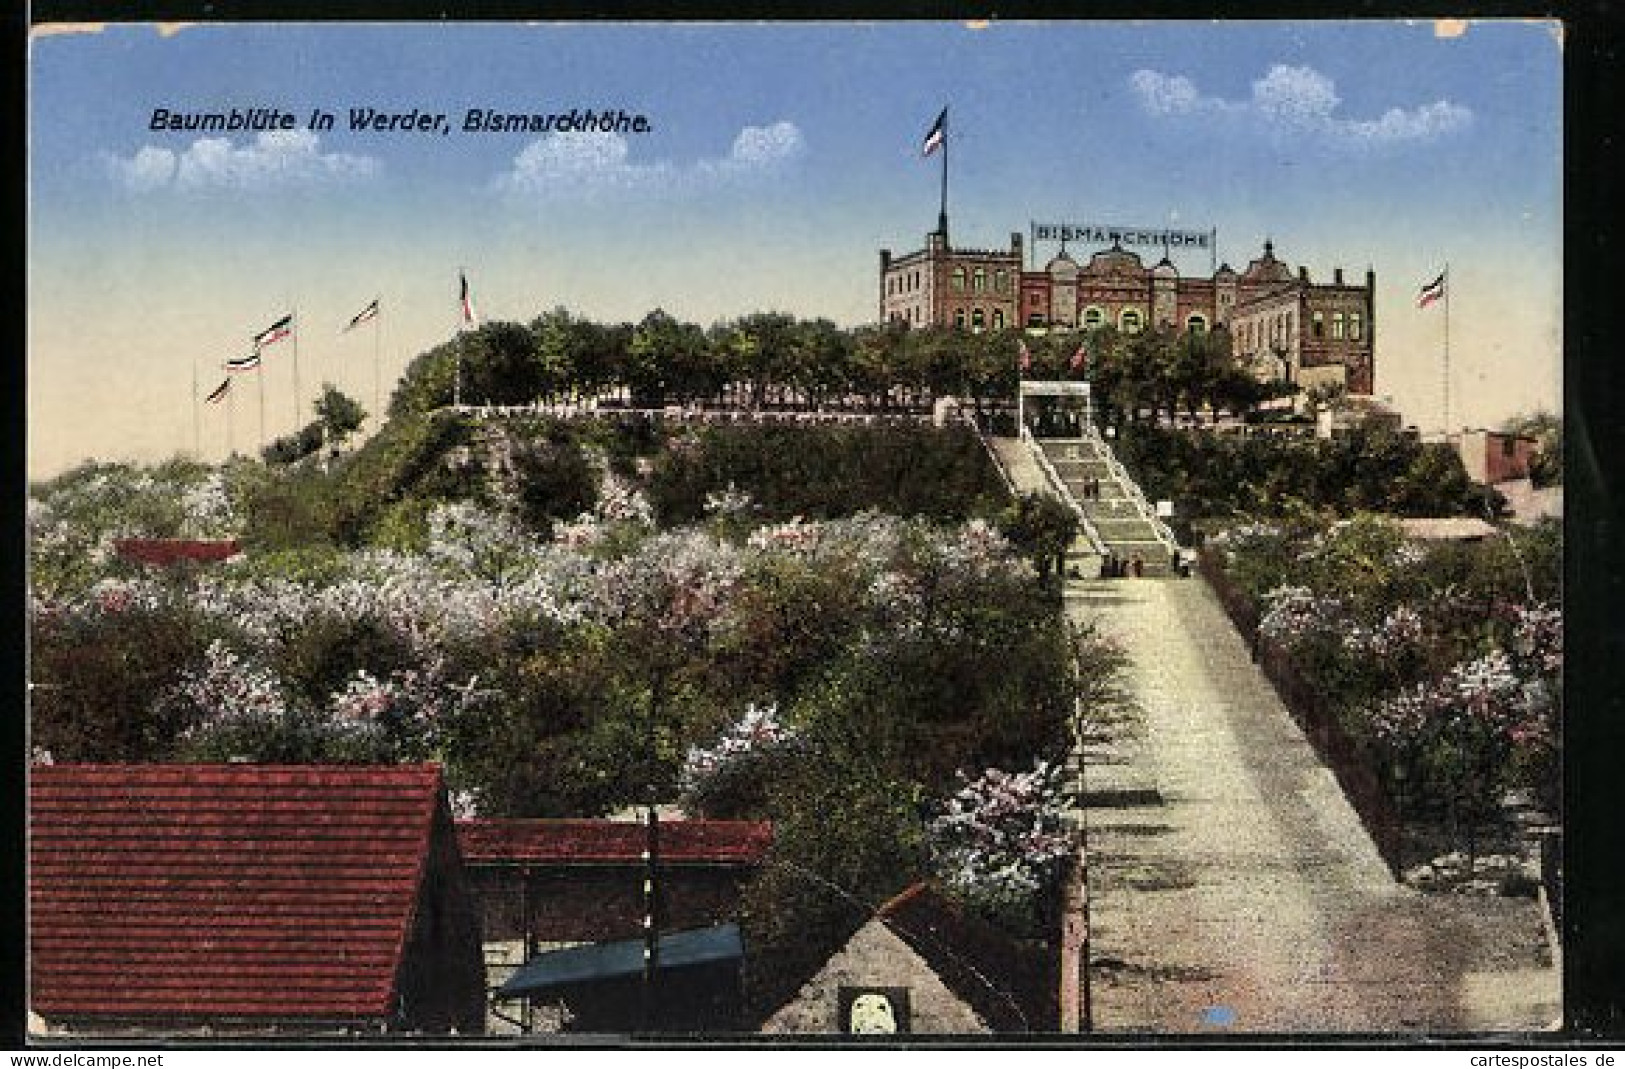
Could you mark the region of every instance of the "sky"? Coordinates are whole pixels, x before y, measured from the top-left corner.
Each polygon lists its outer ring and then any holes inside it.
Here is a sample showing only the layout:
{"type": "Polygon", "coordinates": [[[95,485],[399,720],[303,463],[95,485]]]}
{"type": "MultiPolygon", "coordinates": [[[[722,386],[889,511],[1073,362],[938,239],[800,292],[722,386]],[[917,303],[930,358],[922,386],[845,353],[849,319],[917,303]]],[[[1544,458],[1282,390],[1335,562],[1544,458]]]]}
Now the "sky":
{"type": "MultiPolygon", "coordinates": [[[[940,161],[919,151],[933,119],[949,107],[950,230],[956,246],[1001,247],[1035,221],[1217,229],[1217,258],[1240,269],[1271,239],[1278,257],[1322,280],[1377,271],[1376,389],[1426,432],[1442,427],[1447,323],[1451,426],[1485,426],[1561,403],[1562,41],[1554,21],[1413,21],[674,24],[196,24],[35,26],[29,45],[28,473],[45,478],[89,459],[153,462],[181,452],[254,451],[267,438],[307,422],[320,382],[332,381],[374,411],[411,358],[456,333],[461,270],[482,318],[525,322],[558,305],[599,321],[636,321],[655,307],[703,325],[769,309],[856,326],[878,317],[878,250],[913,251],[937,221],[940,161]],[[462,127],[470,108],[529,114],[609,110],[646,121],[644,132],[469,132],[462,127]],[[237,376],[226,403],[201,404],[257,332],[292,311],[297,335],[266,350],[261,372],[237,376]],[[170,116],[290,114],[292,130],[171,130],[170,116]],[[370,108],[387,115],[446,116],[439,130],[352,129],[352,111],[370,108]],[[1416,308],[1418,289],[1448,268],[1448,307],[1416,308]],[[341,328],[376,297],[383,314],[352,332],[341,328]],[[332,128],[312,129],[316,110],[332,115],[332,128]]],[[[1206,275],[1212,266],[1206,252],[1174,254],[1181,271],[1206,275]]]]}

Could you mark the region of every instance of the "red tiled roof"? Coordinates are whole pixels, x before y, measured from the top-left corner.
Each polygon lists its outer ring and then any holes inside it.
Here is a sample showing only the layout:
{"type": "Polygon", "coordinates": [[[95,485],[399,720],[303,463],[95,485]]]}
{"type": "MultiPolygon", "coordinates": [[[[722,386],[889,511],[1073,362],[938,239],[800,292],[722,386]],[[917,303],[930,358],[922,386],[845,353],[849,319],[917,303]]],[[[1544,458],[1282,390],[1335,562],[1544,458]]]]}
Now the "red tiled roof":
{"type": "Polygon", "coordinates": [[[115,553],[123,559],[139,563],[166,565],[183,560],[202,562],[220,562],[241,552],[238,540],[124,539],[114,541],[115,553]]]}
{"type": "Polygon", "coordinates": [[[1058,951],[1021,943],[955,904],[928,884],[916,883],[880,907],[876,915],[926,961],[942,981],[976,1011],[996,1032],[1044,1032],[1058,1029],[1060,1018],[1058,998],[1058,951]]]}
{"type": "Polygon", "coordinates": [[[441,789],[440,771],[434,766],[351,767],[234,765],[55,765],[30,768],[30,927],[33,1010],[46,1017],[348,1020],[389,1016],[398,968],[413,919],[441,789]]]}
{"type": "MultiPolygon", "coordinates": [[[[463,859],[470,864],[527,863],[552,864],[629,864],[641,861],[646,835],[644,823],[590,819],[488,819],[458,821],[456,827],[463,859]]],[[[770,822],[703,820],[662,821],[659,826],[659,852],[662,861],[680,864],[749,864],[758,862],[771,844],[773,832],[770,822]]]]}

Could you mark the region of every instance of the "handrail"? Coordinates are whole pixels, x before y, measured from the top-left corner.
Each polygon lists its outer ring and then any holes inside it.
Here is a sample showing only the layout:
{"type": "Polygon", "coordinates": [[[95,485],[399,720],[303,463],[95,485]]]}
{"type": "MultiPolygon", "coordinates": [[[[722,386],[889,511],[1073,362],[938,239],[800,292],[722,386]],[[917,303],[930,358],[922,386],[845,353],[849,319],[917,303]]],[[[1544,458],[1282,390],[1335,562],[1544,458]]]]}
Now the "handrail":
{"type": "Polygon", "coordinates": [[[1086,435],[1106,464],[1108,472],[1122,485],[1140,517],[1150,525],[1160,541],[1172,552],[1179,550],[1179,543],[1171,528],[1155,512],[1140,487],[1117,458],[1113,450],[1100,434],[1098,428],[1091,423],[1086,426],[1086,435]]]}
{"type": "Polygon", "coordinates": [[[1019,499],[1021,494],[1012,477],[1005,468],[985,431],[972,414],[961,407],[955,406],[955,415],[973,431],[1007,490],[1013,499],[1019,499]]]}
{"type": "Polygon", "coordinates": [[[1027,427],[1020,426],[1020,441],[1027,447],[1054,492],[1073,512],[1094,552],[1103,555],[1107,553],[1105,542],[1088,515],[1054,467],[1027,427]]]}

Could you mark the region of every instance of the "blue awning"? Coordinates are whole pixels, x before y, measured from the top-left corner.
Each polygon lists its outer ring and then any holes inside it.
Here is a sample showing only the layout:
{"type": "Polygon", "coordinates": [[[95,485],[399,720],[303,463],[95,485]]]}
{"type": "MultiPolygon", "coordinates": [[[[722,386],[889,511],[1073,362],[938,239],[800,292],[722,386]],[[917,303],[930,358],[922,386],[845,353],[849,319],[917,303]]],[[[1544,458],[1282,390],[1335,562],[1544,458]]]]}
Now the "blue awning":
{"type": "MultiPolygon", "coordinates": [[[[526,997],[552,988],[633,978],[642,974],[644,963],[644,942],[641,938],[573,947],[538,954],[518,970],[497,992],[499,998],[526,997]]],[[[739,926],[731,923],[708,928],[672,933],[659,938],[657,964],[658,971],[739,960],[744,952],[739,926]]]]}

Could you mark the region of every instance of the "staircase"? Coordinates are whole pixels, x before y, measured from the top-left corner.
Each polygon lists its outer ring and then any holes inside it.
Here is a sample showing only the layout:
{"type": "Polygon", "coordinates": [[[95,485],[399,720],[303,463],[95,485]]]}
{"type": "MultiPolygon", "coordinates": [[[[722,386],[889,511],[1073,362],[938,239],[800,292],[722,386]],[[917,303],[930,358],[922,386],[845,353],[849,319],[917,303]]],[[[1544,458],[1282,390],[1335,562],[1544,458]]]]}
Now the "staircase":
{"type": "Polygon", "coordinates": [[[1093,433],[1081,439],[1035,439],[1031,440],[1068,489],[1108,552],[1123,561],[1141,560],[1143,575],[1171,575],[1178,546],[1171,532],[1154,513],[1137,484],[1118,463],[1106,443],[1093,433]],[[1085,486],[1090,479],[1098,480],[1099,497],[1085,497],[1085,486]]]}

